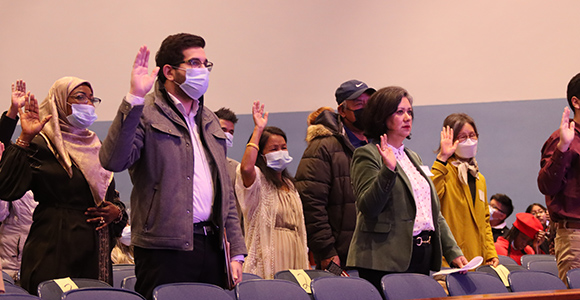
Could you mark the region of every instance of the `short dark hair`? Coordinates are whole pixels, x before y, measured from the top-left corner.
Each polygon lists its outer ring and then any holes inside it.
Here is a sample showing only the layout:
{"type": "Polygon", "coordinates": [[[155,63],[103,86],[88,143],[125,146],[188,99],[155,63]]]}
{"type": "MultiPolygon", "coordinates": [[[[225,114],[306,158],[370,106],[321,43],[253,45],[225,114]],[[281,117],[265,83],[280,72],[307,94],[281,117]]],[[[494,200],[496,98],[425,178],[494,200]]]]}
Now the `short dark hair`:
{"type": "Polygon", "coordinates": [[[364,109],[362,121],[364,129],[364,133],[368,138],[378,140],[382,134],[387,133],[388,129],[386,124],[389,117],[397,111],[399,105],[404,97],[406,97],[412,105],[412,96],[404,88],[396,86],[389,86],[378,90],[370,97],[364,109]]]}
{"type": "Polygon", "coordinates": [[[179,33],[177,34],[171,35],[165,38],[156,54],[155,58],[157,67],[159,67],[158,79],[161,83],[165,83],[166,79],[167,79],[163,73],[163,66],[168,65],[175,66],[184,60],[183,51],[190,48],[205,48],[205,40],[199,36],[186,33],[179,33]]]}
{"type": "MultiPolygon", "coordinates": [[[[465,124],[470,124],[473,128],[475,133],[479,138],[479,134],[473,118],[468,115],[464,113],[455,113],[448,115],[445,119],[443,123],[443,127],[449,126],[453,131],[453,141],[456,141],[459,133],[465,124]]],[[[438,153],[441,149],[441,147],[439,144],[439,148],[434,152],[438,153]]],[[[452,156],[455,156],[455,152],[452,156]]]]}
{"type": "Polygon", "coordinates": [[[505,210],[503,213],[506,214],[506,218],[510,216],[513,212],[514,207],[513,206],[512,200],[506,195],[504,194],[498,193],[491,196],[490,201],[495,200],[499,202],[505,210]]]}
{"type": "Polygon", "coordinates": [[[546,207],[539,203],[533,203],[531,204],[527,207],[525,212],[527,213],[531,213],[532,210],[534,206],[538,206],[542,208],[543,210],[547,212],[547,211],[546,207]]]}
{"type": "Polygon", "coordinates": [[[238,119],[235,113],[228,108],[223,107],[221,108],[215,112],[216,116],[220,119],[229,121],[235,124],[238,122],[238,119]]]}
{"type": "Polygon", "coordinates": [[[287,138],[284,131],[277,127],[271,126],[266,126],[263,131],[259,141],[259,154],[256,160],[255,164],[261,171],[264,175],[267,181],[271,183],[278,188],[280,188],[284,186],[290,188],[288,181],[293,182],[294,180],[293,178],[286,169],[282,171],[282,181],[276,175],[276,171],[268,167],[263,151],[265,147],[267,142],[272,135],[277,135],[282,137],[287,143],[287,138]]]}
{"type": "Polygon", "coordinates": [[[569,82],[567,88],[567,100],[570,107],[574,113],[575,109],[572,103],[572,99],[575,95],[578,98],[580,98],[580,73],[577,73],[569,82]]]}

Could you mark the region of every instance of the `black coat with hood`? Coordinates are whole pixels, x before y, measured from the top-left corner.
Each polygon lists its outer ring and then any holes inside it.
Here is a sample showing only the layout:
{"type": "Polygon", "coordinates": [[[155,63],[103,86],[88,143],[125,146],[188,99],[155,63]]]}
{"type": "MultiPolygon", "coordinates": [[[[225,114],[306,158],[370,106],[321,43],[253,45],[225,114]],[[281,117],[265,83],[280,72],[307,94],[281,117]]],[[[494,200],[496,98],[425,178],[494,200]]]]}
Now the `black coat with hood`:
{"type": "Polygon", "coordinates": [[[308,239],[308,246],[311,251],[318,266],[322,260],[338,254],[342,268],[346,265],[348,251],[356,223],[356,206],[350,178],[350,164],[354,150],[343,127],[340,116],[330,111],[323,111],[316,119],[312,125],[308,127],[306,140],[308,144],[297,169],[295,185],[300,194],[302,200],[308,239]]]}

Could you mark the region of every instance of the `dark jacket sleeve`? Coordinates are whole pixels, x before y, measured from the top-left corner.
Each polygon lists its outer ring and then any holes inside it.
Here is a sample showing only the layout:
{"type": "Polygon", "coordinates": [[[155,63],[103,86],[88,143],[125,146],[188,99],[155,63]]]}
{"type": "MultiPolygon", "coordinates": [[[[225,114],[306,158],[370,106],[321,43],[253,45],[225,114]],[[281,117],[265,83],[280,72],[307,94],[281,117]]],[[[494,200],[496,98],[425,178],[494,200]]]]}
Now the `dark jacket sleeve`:
{"type": "Polygon", "coordinates": [[[0,118],[0,142],[2,142],[6,147],[11,143],[11,139],[17,125],[18,119],[12,119],[7,116],[7,112],[4,112],[0,118]]]}
{"type": "Polygon", "coordinates": [[[308,246],[313,253],[317,261],[337,255],[337,251],[334,247],[335,241],[329,221],[328,207],[330,188],[333,180],[331,172],[331,158],[325,147],[321,144],[321,140],[314,140],[309,145],[305,151],[297,170],[295,185],[300,195],[302,201],[308,240],[308,246]]]}
{"type": "Polygon", "coordinates": [[[143,145],[143,133],[139,125],[144,106],[138,105],[133,106],[125,100],[123,100],[106,137],[102,144],[99,154],[99,158],[102,165],[105,169],[115,172],[120,172],[130,167],[133,163],[139,159],[140,155],[140,151],[143,145]]]}
{"type": "MultiPolygon", "coordinates": [[[[30,149],[25,149],[12,143],[11,145],[7,146],[0,161],[0,199],[8,201],[18,200],[29,190],[32,179],[32,175],[31,162],[29,161],[29,157],[34,151],[30,149]]],[[[34,147],[33,143],[30,148],[34,147]]]]}
{"type": "Polygon", "coordinates": [[[121,201],[119,192],[116,189],[115,179],[113,179],[110,184],[105,195],[105,199],[115,205],[121,210],[122,214],[122,218],[118,222],[114,222],[110,224],[112,232],[112,237],[120,237],[122,233],[123,229],[124,229],[128,222],[128,216],[125,204],[121,201]]]}
{"type": "Polygon", "coordinates": [[[542,194],[550,196],[554,195],[561,191],[566,183],[565,177],[567,172],[567,168],[571,165],[572,157],[572,151],[561,152],[557,147],[559,140],[560,139],[553,136],[551,136],[546,142],[542,148],[541,167],[537,180],[539,189],[542,194]]]}
{"type": "Polygon", "coordinates": [[[387,202],[391,201],[393,187],[397,176],[395,171],[390,170],[387,166],[382,163],[382,159],[378,153],[373,153],[375,145],[367,146],[355,149],[351,166],[351,177],[355,194],[357,197],[357,210],[368,217],[377,217],[383,210],[387,202]]]}

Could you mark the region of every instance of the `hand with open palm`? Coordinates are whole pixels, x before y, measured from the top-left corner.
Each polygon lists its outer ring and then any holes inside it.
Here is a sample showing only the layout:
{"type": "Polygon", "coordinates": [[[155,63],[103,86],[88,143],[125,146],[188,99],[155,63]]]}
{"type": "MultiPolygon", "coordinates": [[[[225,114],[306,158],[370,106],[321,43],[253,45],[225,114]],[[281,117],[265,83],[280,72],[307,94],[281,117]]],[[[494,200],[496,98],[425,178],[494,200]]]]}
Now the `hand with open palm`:
{"type": "Polygon", "coordinates": [[[25,101],[24,108],[19,110],[19,112],[22,130],[21,134],[19,138],[21,140],[28,143],[41,131],[45,124],[49,121],[52,116],[48,115],[41,120],[39,114],[39,107],[35,95],[27,93],[25,97],[25,101]]]}
{"type": "Polygon", "coordinates": [[[30,95],[30,92],[26,93],[26,83],[22,80],[18,80],[14,83],[12,83],[11,88],[12,93],[11,94],[11,104],[9,109],[7,113],[7,116],[13,119],[16,119],[19,109],[24,106],[26,97],[30,95]]]}
{"type": "Polygon", "coordinates": [[[132,70],[131,77],[130,93],[135,96],[143,98],[151,89],[156,79],[157,75],[159,71],[159,67],[154,68],[150,75],[148,72],[148,64],[150,52],[146,46],[141,46],[136,56],[133,66],[132,70]]]}
{"type": "Polygon", "coordinates": [[[266,127],[268,120],[268,112],[264,112],[264,104],[260,104],[260,101],[255,101],[253,102],[252,113],[254,122],[256,127],[257,127],[262,130],[266,127]]]}
{"type": "Polygon", "coordinates": [[[397,163],[393,150],[389,147],[388,146],[388,139],[387,134],[383,134],[380,138],[380,144],[376,145],[381,156],[383,160],[383,162],[389,169],[394,171],[397,163]]]}
{"type": "Polygon", "coordinates": [[[453,129],[448,126],[442,128],[441,135],[440,150],[437,156],[438,160],[445,162],[455,153],[459,141],[457,139],[454,143],[453,138],[453,129]]]}
{"type": "Polygon", "coordinates": [[[575,131],[575,122],[569,120],[570,114],[570,109],[567,107],[565,107],[562,117],[560,127],[560,140],[557,146],[561,152],[566,152],[568,149],[573,139],[575,134],[574,129],[575,131]]]}

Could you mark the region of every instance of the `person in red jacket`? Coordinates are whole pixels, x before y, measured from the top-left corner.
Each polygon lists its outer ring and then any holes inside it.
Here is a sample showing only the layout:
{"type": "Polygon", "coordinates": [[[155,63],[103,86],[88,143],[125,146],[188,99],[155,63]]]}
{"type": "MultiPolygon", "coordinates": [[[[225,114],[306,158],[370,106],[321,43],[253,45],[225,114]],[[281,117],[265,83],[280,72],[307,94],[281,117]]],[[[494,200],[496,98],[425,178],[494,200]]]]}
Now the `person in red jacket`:
{"type": "Polygon", "coordinates": [[[537,254],[531,246],[530,246],[535,240],[536,235],[543,230],[543,227],[539,220],[529,213],[518,213],[512,228],[508,233],[506,237],[498,237],[498,239],[495,243],[495,247],[498,255],[508,256],[515,260],[519,264],[521,265],[521,257],[526,254],[537,254]]]}

